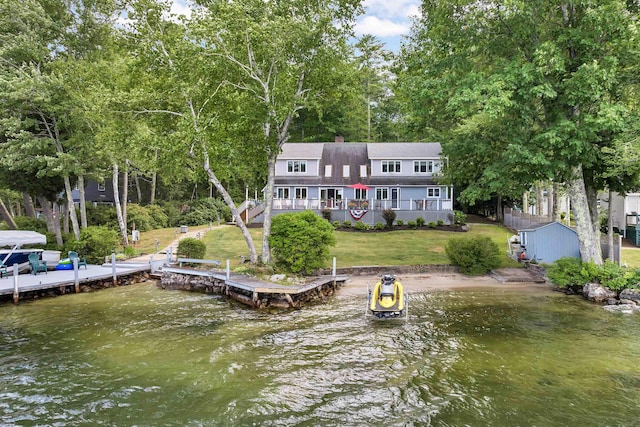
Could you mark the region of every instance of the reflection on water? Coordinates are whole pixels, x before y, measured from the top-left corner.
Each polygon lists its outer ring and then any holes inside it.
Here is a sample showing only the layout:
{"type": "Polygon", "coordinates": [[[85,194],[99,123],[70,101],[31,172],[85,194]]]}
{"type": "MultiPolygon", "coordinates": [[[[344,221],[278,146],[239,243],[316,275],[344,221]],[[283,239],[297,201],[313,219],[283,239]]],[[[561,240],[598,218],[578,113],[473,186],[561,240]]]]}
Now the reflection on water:
{"type": "Polygon", "coordinates": [[[249,310],[218,297],[160,290],[145,284],[0,307],[0,425],[150,425],[189,426],[208,425],[353,426],[570,425],[635,425],[640,414],[640,373],[636,363],[640,356],[639,315],[610,314],[579,299],[541,289],[523,292],[499,288],[412,294],[410,321],[379,322],[364,319],[366,296],[338,296],[322,304],[296,311],[276,314],[249,310]]]}

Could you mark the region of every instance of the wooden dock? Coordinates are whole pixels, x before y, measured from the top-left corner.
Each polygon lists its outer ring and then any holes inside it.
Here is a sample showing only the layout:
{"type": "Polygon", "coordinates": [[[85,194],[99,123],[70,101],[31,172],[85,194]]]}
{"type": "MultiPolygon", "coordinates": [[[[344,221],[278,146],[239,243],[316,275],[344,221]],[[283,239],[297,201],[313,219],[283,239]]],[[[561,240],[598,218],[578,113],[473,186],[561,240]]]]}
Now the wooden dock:
{"type": "Polygon", "coordinates": [[[15,276],[11,275],[0,279],[0,296],[13,295],[13,301],[17,303],[21,295],[38,295],[50,293],[61,294],[72,292],[79,292],[84,288],[96,289],[127,284],[132,281],[140,281],[141,277],[147,278],[151,270],[151,264],[137,263],[115,263],[117,264],[89,265],[76,271],[72,270],[53,270],[46,273],[41,272],[36,275],[25,273],[15,276]]]}
{"type": "Polygon", "coordinates": [[[298,308],[307,303],[333,295],[337,289],[345,283],[348,278],[346,275],[326,276],[315,277],[309,282],[302,285],[282,285],[248,276],[220,271],[173,267],[163,267],[160,286],[165,289],[175,289],[216,294],[225,295],[244,304],[257,308],[298,308]]]}

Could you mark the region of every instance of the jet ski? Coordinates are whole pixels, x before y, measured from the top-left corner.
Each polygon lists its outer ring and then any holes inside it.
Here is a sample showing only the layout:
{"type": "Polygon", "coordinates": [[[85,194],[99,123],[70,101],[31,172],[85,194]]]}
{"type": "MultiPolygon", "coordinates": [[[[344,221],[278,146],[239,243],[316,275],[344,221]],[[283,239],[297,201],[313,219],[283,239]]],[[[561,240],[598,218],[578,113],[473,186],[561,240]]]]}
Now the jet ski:
{"type": "Polygon", "coordinates": [[[404,293],[402,284],[398,281],[394,275],[385,274],[381,278],[368,293],[369,304],[368,309],[368,313],[379,319],[388,319],[406,317],[408,308],[408,296],[404,293]]]}

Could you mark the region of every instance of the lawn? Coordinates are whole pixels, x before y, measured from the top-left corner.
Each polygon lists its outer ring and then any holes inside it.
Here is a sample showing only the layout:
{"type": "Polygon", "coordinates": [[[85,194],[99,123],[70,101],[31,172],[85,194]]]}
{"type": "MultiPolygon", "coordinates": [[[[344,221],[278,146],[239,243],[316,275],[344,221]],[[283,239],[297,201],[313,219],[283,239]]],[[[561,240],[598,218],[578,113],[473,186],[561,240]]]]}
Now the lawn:
{"type": "MultiPolygon", "coordinates": [[[[389,232],[367,233],[336,231],[337,246],[330,248],[330,258],[336,257],[337,267],[381,265],[449,264],[444,249],[446,242],[451,238],[462,238],[483,235],[491,237],[498,245],[504,256],[502,266],[517,266],[518,264],[506,257],[507,239],[512,235],[506,228],[496,225],[472,224],[469,232],[463,233],[427,229],[403,230],[389,232]]],[[[240,263],[240,256],[247,256],[248,252],[246,244],[239,229],[233,226],[225,226],[208,231],[204,238],[207,248],[206,258],[224,260],[229,259],[232,268],[240,263]]],[[[261,229],[250,229],[258,252],[261,253],[261,229]]],[[[331,267],[331,259],[326,263],[326,267],[331,267]]]]}

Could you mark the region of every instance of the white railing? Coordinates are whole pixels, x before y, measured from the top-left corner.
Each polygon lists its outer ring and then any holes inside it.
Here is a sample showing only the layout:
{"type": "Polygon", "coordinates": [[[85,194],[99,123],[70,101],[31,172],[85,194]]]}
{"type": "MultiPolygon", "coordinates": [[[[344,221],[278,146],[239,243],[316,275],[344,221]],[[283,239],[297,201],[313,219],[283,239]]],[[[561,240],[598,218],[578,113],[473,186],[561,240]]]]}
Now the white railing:
{"type": "Polygon", "coordinates": [[[451,199],[405,199],[391,200],[359,199],[273,199],[273,210],[328,209],[340,210],[353,209],[365,209],[379,211],[389,209],[416,211],[444,211],[453,209],[453,204],[451,199]]]}

